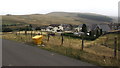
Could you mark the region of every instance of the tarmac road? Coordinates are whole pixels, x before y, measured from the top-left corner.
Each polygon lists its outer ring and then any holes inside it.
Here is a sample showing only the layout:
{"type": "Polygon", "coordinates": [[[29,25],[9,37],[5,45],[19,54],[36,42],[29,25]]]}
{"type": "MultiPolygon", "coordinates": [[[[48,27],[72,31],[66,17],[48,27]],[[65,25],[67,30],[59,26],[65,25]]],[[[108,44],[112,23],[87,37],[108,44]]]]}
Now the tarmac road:
{"type": "Polygon", "coordinates": [[[5,66],[94,66],[94,65],[84,62],[68,57],[61,55],[60,55],[56,53],[51,52],[35,47],[23,44],[24,43],[19,43],[12,41],[6,40],[2,40],[2,65],[5,66]]]}

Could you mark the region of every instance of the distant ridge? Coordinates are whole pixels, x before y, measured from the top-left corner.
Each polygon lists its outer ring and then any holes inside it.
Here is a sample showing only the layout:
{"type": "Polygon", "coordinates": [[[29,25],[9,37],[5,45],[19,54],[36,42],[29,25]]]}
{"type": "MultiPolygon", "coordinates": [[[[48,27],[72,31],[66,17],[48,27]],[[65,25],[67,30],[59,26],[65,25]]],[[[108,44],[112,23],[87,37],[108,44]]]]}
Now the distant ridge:
{"type": "Polygon", "coordinates": [[[91,13],[79,13],[65,12],[50,12],[52,13],[44,14],[37,14],[23,15],[3,15],[2,18],[3,24],[17,24],[15,23],[29,24],[44,25],[54,24],[58,23],[56,24],[80,24],[84,23],[95,24],[108,23],[113,22],[113,19],[110,17],[103,15],[91,13]]]}

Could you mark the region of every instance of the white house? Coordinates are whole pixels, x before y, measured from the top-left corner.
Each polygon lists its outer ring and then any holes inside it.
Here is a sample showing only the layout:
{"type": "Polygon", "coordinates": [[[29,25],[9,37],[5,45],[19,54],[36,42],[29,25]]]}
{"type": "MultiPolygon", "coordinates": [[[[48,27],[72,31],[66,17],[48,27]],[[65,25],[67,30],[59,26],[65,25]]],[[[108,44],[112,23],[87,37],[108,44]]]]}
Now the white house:
{"type": "Polygon", "coordinates": [[[48,26],[46,30],[46,31],[53,32],[59,32],[63,31],[63,26],[60,24],[52,24],[48,26]]]}

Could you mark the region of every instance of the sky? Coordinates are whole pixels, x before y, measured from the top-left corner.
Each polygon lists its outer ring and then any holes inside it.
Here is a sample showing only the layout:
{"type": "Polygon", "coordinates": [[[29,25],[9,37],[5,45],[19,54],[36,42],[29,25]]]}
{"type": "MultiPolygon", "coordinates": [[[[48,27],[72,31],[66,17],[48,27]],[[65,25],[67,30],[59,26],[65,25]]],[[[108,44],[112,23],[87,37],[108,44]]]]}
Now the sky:
{"type": "Polygon", "coordinates": [[[110,16],[118,16],[118,3],[120,0],[0,0],[0,15],[9,14],[17,15],[32,14],[44,14],[52,12],[74,12],[89,13],[94,13],[110,16]]]}

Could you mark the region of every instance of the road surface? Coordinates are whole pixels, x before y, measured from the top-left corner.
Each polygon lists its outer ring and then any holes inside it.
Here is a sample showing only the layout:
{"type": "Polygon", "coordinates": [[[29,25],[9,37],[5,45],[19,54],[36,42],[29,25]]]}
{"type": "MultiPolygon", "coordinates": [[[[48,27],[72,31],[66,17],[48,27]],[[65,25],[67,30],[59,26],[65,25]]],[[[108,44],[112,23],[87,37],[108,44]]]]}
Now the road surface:
{"type": "Polygon", "coordinates": [[[0,67],[2,67],[2,39],[0,37],[0,67]]]}
{"type": "Polygon", "coordinates": [[[19,43],[12,41],[6,40],[2,40],[2,65],[5,66],[94,66],[94,65],[84,62],[71,58],[61,55],[60,55],[56,53],[50,52],[36,47],[27,45],[20,43],[19,43]]]}

